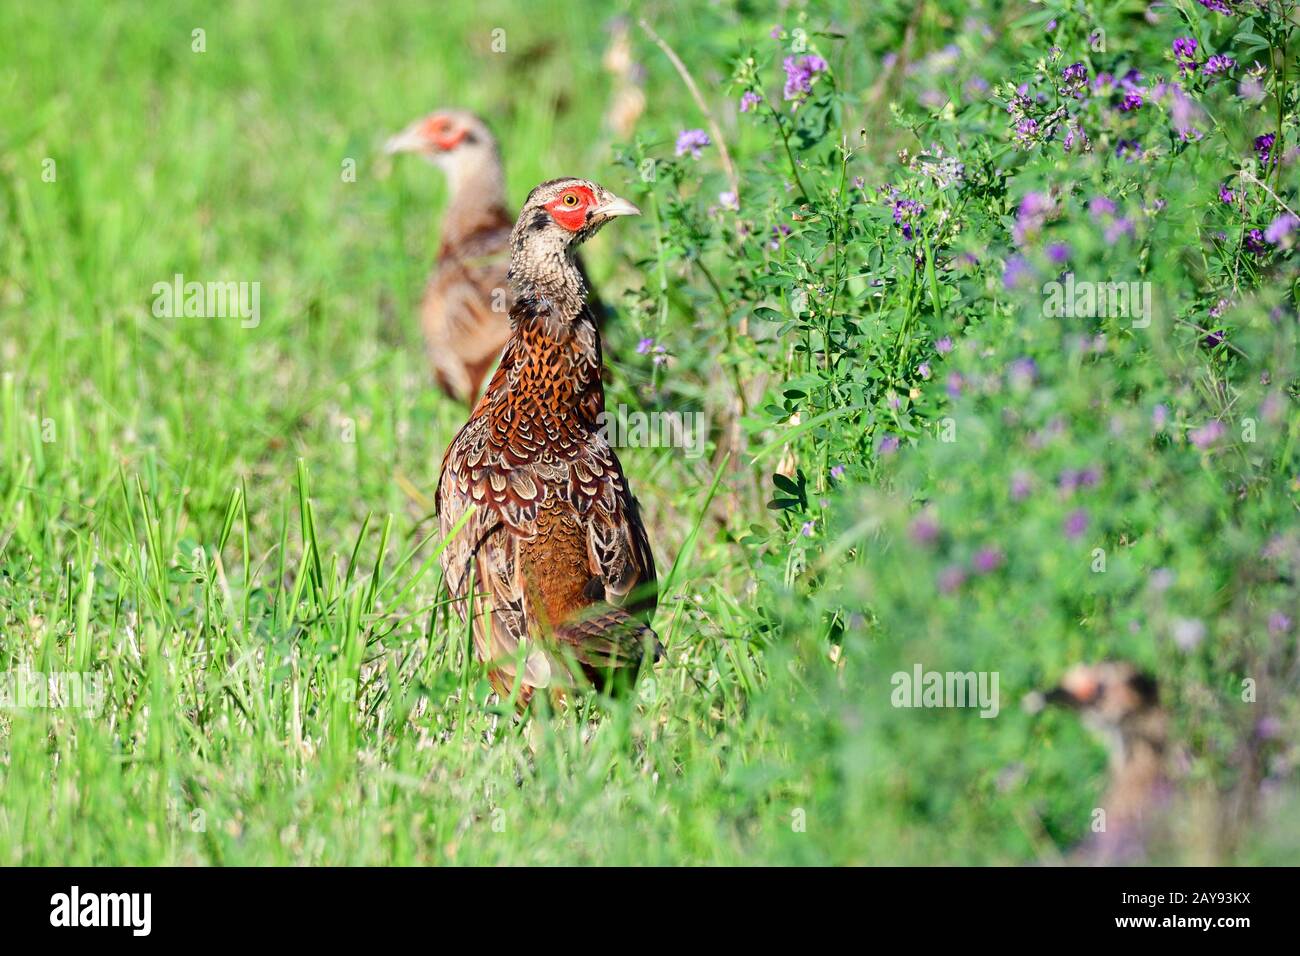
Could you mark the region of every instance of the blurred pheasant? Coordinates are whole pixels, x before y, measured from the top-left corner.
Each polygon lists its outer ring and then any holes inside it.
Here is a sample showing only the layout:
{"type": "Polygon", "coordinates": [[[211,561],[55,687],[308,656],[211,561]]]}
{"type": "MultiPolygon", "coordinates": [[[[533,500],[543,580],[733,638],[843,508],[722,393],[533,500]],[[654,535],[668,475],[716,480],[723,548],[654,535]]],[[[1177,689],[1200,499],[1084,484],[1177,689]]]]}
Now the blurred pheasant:
{"type": "MultiPolygon", "coordinates": [[[[504,172],[497,143],[483,120],[468,111],[445,109],[421,118],[387,141],[386,153],[416,152],[445,171],[451,198],[443,217],[441,240],[434,272],[428,281],[419,310],[429,358],[438,384],[449,395],[471,406],[510,334],[509,311],[512,299],[506,275],[510,256],[509,239],[513,220],[506,205],[504,172]]],[[[603,321],[604,309],[593,297],[593,311],[598,325],[603,321]]]]}
{"type": "Polygon", "coordinates": [[[1074,862],[1101,864],[1135,863],[1145,858],[1150,844],[1163,838],[1165,809],[1172,789],[1166,774],[1166,715],[1159,703],[1155,681],[1126,662],[1105,662],[1093,665],[1079,665],[1066,672],[1059,686],[1046,693],[1046,702],[1067,705],[1080,713],[1084,723],[1106,743],[1110,753],[1110,782],[1098,806],[1105,811],[1105,830],[1094,834],[1070,855],[1074,862]]]}
{"type": "Polygon", "coordinates": [[[634,676],[646,651],[659,656],[656,634],[634,614],[652,612],[656,602],[654,561],[646,533],[619,462],[599,428],[604,406],[601,347],[596,323],[586,303],[586,286],[574,257],[575,248],[615,217],[638,214],[636,206],[581,178],[544,182],[530,193],[511,235],[509,276],[515,296],[510,313],[512,332],[490,385],[445,453],[436,497],[442,532],[447,537],[473,511],[442,553],[441,563],[453,603],[464,622],[473,593],[473,638],[477,656],[488,665],[492,686],[505,697],[517,689],[523,707],[537,688],[562,689],[584,677],[604,689],[615,675],[634,676]]]}

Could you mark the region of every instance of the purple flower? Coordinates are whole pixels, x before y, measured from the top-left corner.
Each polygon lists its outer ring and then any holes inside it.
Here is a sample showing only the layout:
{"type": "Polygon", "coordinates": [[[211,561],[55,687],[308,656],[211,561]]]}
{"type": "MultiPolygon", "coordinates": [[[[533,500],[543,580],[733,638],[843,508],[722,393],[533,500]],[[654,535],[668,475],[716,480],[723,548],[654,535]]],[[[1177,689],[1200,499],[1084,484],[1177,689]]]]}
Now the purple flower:
{"type": "Polygon", "coordinates": [[[1013,255],[1007,259],[1003,273],[1003,280],[1004,288],[1010,290],[1032,286],[1035,280],[1033,270],[1027,259],[1019,255],[1013,255]]]}
{"type": "Polygon", "coordinates": [[[1275,611],[1270,614],[1268,621],[1269,632],[1275,636],[1279,636],[1290,631],[1292,624],[1292,619],[1287,615],[1280,611],[1275,611]]]}
{"type": "Polygon", "coordinates": [[[664,346],[657,344],[653,338],[642,338],[638,343],[636,350],[638,354],[652,356],[653,364],[658,365],[662,365],[666,363],[669,357],[667,351],[664,346]]]}
{"type": "Polygon", "coordinates": [[[736,193],[731,191],[726,191],[718,193],[718,199],[722,208],[737,211],[739,210],[739,202],[736,193]]]}
{"type": "Polygon", "coordinates": [[[843,478],[846,469],[844,465],[839,464],[832,467],[830,473],[832,478],[838,480],[843,478]]]}
{"type": "Polygon", "coordinates": [[[1018,210],[1016,222],[1013,228],[1013,240],[1018,245],[1023,245],[1026,240],[1037,235],[1054,209],[1053,203],[1050,197],[1044,193],[1030,192],[1023,198],[1018,210]]]}
{"type": "Polygon", "coordinates": [[[1219,186],[1219,198],[1222,203],[1227,204],[1232,204],[1235,200],[1235,195],[1228,187],[1226,182],[1219,186]]]}
{"type": "Polygon", "coordinates": [[[683,130],[678,136],[676,142],[676,156],[680,157],[689,153],[695,160],[700,158],[702,148],[711,145],[711,138],[701,129],[683,130]]]}
{"type": "Polygon", "coordinates": [[[939,354],[944,355],[949,354],[953,349],[953,343],[951,337],[945,336],[936,341],[934,344],[935,351],[939,354]]]}
{"type": "Polygon", "coordinates": [[[1168,421],[1168,408],[1162,403],[1156,405],[1153,410],[1152,417],[1152,422],[1153,426],[1156,431],[1163,431],[1168,421]]]}
{"type": "Polygon", "coordinates": [[[1125,113],[1134,111],[1140,108],[1144,105],[1144,100],[1141,91],[1134,89],[1126,91],[1118,107],[1120,111],[1125,113]]]}
{"type": "Polygon", "coordinates": [[[1089,526],[1089,516],[1087,510],[1081,508],[1073,510],[1066,518],[1064,524],[1064,534],[1071,539],[1076,539],[1082,536],[1087,530],[1089,526]]]}
{"type": "Polygon", "coordinates": [[[930,365],[926,362],[922,362],[917,368],[918,375],[924,380],[930,379],[932,372],[930,365]]]}
{"type": "Polygon", "coordinates": [[[1085,90],[1088,80],[1088,71],[1086,65],[1081,62],[1077,62],[1062,70],[1062,78],[1064,82],[1064,92],[1077,98],[1082,98],[1086,95],[1085,90]]]}
{"type": "Polygon", "coordinates": [[[1202,117],[1202,112],[1192,99],[1178,86],[1174,86],[1173,91],[1173,97],[1170,113],[1174,128],[1182,142],[1196,141],[1202,139],[1203,133],[1194,123],[1202,117]]]}
{"type": "Polygon", "coordinates": [[[1067,494],[1073,493],[1076,489],[1094,487],[1100,482],[1101,472],[1097,466],[1090,466],[1082,470],[1066,469],[1061,472],[1058,481],[1060,488],[1067,494]]]}
{"type": "Polygon", "coordinates": [[[1071,120],[1066,127],[1066,132],[1062,142],[1062,148],[1067,153],[1072,152],[1077,144],[1083,152],[1090,151],[1090,141],[1081,124],[1076,120],[1071,120]]]}
{"type": "Polygon", "coordinates": [[[825,60],[813,53],[799,57],[786,57],[783,62],[786,78],[783,93],[784,100],[803,100],[811,91],[812,83],[816,75],[827,71],[828,66],[825,60]]]}
{"type": "Polygon", "coordinates": [[[949,594],[959,589],[966,580],[966,572],[957,565],[949,565],[939,572],[937,584],[941,593],[949,594]]]}
{"type": "Polygon", "coordinates": [[[1188,436],[1192,444],[1199,449],[1206,450],[1222,439],[1226,433],[1226,426],[1220,420],[1212,420],[1199,428],[1193,429],[1188,436]]]}
{"type": "Polygon", "coordinates": [[[913,542],[918,545],[925,546],[933,544],[939,536],[939,525],[932,515],[923,512],[912,520],[909,530],[909,534],[913,542]]]}
{"type": "Polygon", "coordinates": [[[1114,215],[1117,209],[1116,204],[1109,198],[1099,194],[1091,199],[1089,205],[1089,213],[1095,222],[1099,222],[1104,218],[1109,217],[1114,215]]]}
{"type": "Polygon", "coordinates": [[[742,113],[749,112],[756,109],[758,105],[762,102],[762,97],[759,93],[752,91],[746,91],[741,97],[739,109],[742,113]]]}
{"type": "Polygon", "coordinates": [[[1272,221],[1263,234],[1264,240],[1273,245],[1278,245],[1285,242],[1300,223],[1300,218],[1289,212],[1284,212],[1272,221]]]}
{"type": "Polygon", "coordinates": [[[1047,249],[1047,254],[1050,261],[1057,265],[1063,265],[1069,261],[1071,254],[1071,250],[1069,244],[1059,242],[1050,244],[1047,249]]]}
{"type": "Polygon", "coordinates": [[[1008,379],[1010,384],[1018,390],[1023,390],[1031,387],[1038,375],[1037,363],[1031,358],[1025,357],[1014,360],[1008,367],[1008,379]]]}
{"type": "Polygon", "coordinates": [[[775,25],[771,30],[769,34],[772,39],[780,40],[784,32],[782,25],[775,25]]]}
{"type": "Polygon", "coordinates": [[[918,201],[907,198],[899,198],[895,197],[892,204],[893,221],[900,227],[904,239],[910,242],[914,239],[913,221],[920,218],[925,212],[926,207],[918,201]]]}
{"type": "Polygon", "coordinates": [[[900,441],[898,437],[893,435],[884,435],[876,442],[876,453],[881,457],[891,455],[897,451],[899,447],[900,441]]]}
{"type": "Polygon", "coordinates": [[[1120,218],[1111,222],[1107,227],[1104,233],[1105,241],[1109,244],[1114,244],[1121,238],[1126,235],[1130,236],[1134,234],[1134,225],[1132,221],[1126,218],[1120,218]]]}
{"type": "Polygon", "coordinates": [[[1180,73],[1184,76],[1195,71],[1198,67],[1196,60],[1196,51],[1198,44],[1194,38],[1188,37],[1180,37],[1173,41],[1172,48],[1180,73]]]}
{"type": "Polygon", "coordinates": [[[1235,60],[1225,55],[1219,54],[1214,54],[1206,61],[1204,73],[1207,77],[1211,77],[1228,73],[1238,65],[1235,60]]]}
{"type": "Polygon", "coordinates": [[[1138,141],[1129,139],[1122,139],[1118,141],[1115,151],[1115,157],[1121,158],[1130,163],[1141,158],[1143,154],[1142,147],[1138,141]]]}
{"type": "Polygon", "coordinates": [[[964,383],[962,376],[954,371],[946,378],[945,391],[949,398],[954,400],[960,397],[964,383]]]}
{"type": "Polygon", "coordinates": [[[973,567],[977,573],[984,574],[990,573],[1001,567],[1005,560],[1002,550],[992,546],[987,546],[977,551],[972,560],[973,567]]]}
{"type": "Polygon", "coordinates": [[[1234,12],[1229,4],[1228,0],[1197,0],[1201,5],[1207,9],[1225,16],[1231,16],[1234,12]]]}
{"type": "Polygon", "coordinates": [[[1275,134],[1271,133],[1259,136],[1254,140],[1253,147],[1261,164],[1266,168],[1270,166],[1272,161],[1271,153],[1275,140],[1275,134]]]}
{"type": "Polygon", "coordinates": [[[1017,122],[1015,129],[1015,139],[1018,144],[1024,146],[1031,145],[1037,136],[1039,130],[1039,126],[1036,120],[1026,117],[1017,122]]]}
{"type": "Polygon", "coordinates": [[[1283,730],[1283,723],[1275,717],[1271,716],[1264,716],[1257,722],[1255,730],[1256,734],[1262,739],[1273,739],[1279,736],[1283,730]]]}
{"type": "Polygon", "coordinates": [[[1267,244],[1265,242],[1263,233],[1259,228],[1255,228],[1248,231],[1244,238],[1243,243],[1246,250],[1251,253],[1257,256],[1262,256],[1266,254],[1268,250],[1267,244]]]}
{"type": "Polygon", "coordinates": [[[1014,473],[1011,478],[1010,485],[1010,497],[1015,501],[1021,501],[1028,497],[1032,490],[1032,475],[1028,472],[1022,470],[1014,473]]]}

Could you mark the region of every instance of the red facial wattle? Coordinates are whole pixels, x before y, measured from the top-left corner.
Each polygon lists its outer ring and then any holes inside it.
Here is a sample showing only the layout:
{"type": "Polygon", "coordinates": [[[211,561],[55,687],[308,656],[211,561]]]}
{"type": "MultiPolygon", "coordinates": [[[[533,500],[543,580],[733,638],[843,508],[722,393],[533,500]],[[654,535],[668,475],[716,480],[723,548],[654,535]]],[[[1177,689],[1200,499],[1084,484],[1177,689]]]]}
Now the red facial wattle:
{"type": "Polygon", "coordinates": [[[467,135],[467,130],[456,128],[443,117],[433,117],[426,121],[424,127],[424,133],[430,142],[440,150],[449,151],[457,146],[467,135]]]}
{"type": "Polygon", "coordinates": [[[576,186],[568,189],[545,206],[555,222],[569,231],[576,232],[586,223],[588,209],[595,205],[595,197],[589,189],[576,186]],[[567,197],[576,197],[576,202],[566,202],[567,197]]]}

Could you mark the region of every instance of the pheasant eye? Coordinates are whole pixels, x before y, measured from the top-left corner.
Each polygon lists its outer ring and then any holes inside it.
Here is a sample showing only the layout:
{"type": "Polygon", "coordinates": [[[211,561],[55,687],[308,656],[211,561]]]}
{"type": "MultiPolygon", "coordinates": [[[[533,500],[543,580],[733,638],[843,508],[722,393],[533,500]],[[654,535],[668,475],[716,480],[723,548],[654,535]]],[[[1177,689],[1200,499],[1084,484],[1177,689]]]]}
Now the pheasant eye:
{"type": "Polygon", "coordinates": [[[579,203],[579,199],[577,195],[573,193],[564,194],[562,201],[565,206],[571,208],[576,207],[579,203]]]}

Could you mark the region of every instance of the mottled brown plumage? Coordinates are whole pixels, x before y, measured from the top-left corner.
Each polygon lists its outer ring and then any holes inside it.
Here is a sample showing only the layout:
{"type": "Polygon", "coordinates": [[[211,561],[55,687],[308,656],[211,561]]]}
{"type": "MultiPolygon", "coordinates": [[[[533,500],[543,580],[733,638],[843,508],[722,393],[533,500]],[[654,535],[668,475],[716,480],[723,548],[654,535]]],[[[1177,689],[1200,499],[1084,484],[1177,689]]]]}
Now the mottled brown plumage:
{"type": "MultiPolygon", "coordinates": [[[[498,146],[487,126],[471,112],[444,109],[416,121],[386,143],[387,153],[415,152],[441,168],[446,174],[451,199],[444,214],[437,260],[420,305],[421,325],[437,384],[449,395],[471,406],[510,334],[509,310],[514,300],[507,277],[510,255],[509,239],[513,222],[506,203],[504,174],[498,146]]],[[[597,299],[593,310],[599,326],[605,314],[597,299]]]]}
{"type": "Polygon", "coordinates": [[[519,701],[526,702],[536,688],[564,688],[582,676],[602,687],[612,672],[634,675],[647,648],[657,652],[655,633],[634,614],[654,609],[655,568],[647,537],[618,459],[600,429],[599,417],[604,410],[601,347],[596,324],[585,302],[585,282],[574,260],[574,248],[614,217],[638,212],[632,205],[586,180],[566,179],[542,183],[529,196],[511,235],[512,333],[490,385],[444,455],[437,496],[442,533],[449,536],[472,507],[474,512],[442,552],[443,575],[458,613],[466,620],[471,590],[475,593],[473,633],[477,657],[490,664],[491,683],[504,696],[519,687],[519,701]]]}

